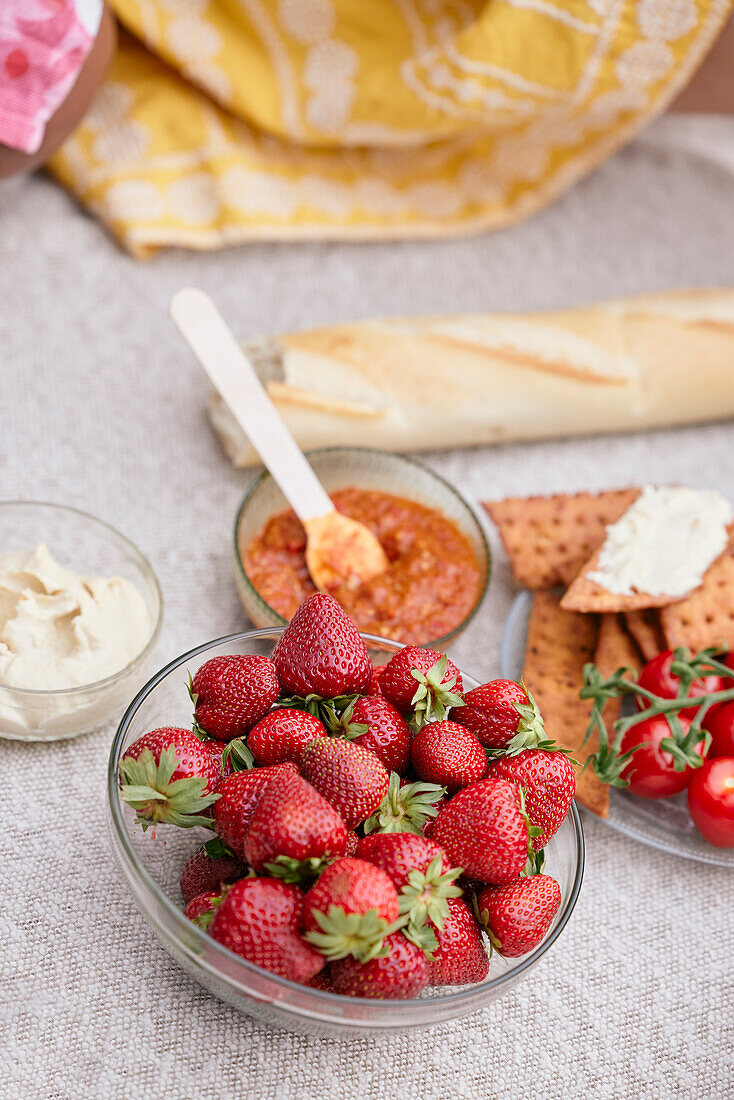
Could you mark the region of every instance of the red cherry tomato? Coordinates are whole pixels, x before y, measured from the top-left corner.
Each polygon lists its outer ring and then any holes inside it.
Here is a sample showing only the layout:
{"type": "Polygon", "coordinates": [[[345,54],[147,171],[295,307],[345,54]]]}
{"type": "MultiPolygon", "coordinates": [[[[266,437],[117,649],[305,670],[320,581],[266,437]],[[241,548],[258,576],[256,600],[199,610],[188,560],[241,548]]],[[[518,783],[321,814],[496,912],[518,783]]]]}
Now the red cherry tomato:
{"type": "MultiPolygon", "coordinates": [[[[670,797],[686,789],[697,769],[689,767],[676,772],[672,755],[660,748],[660,742],[671,735],[670,728],[664,716],[658,715],[637,724],[629,729],[622,739],[621,750],[625,752],[638,744],[643,746],[636,751],[622,772],[622,777],[629,780],[629,790],[640,797],[654,799],[670,797]]],[[[681,715],[681,722],[686,733],[692,721],[681,715]]],[[[703,756],[703,740],[697,746],[698,753],[703,756]]]]}
{"type": "MultiPolygon", "coordinates": [[[[673,651],[666,649],[644,665],[638,678],[638,683],[658,697],[669,699],[677,697],[680,686],[680,678],[673,674],[670,667],[674,658],[673,651]]],[[[723,689],[723,679],[717,675],[710,675],[697,680],[692,683],[689,693],[690,696],[698,696],[723,689]]],[[[648,704],[644,698],[638,697],[638,706],[644,710],[648,704]]],[[[685,709],[695,714],[695,707],[685,709]]]]}
{"type": "Polygon", "coordinates": [[[707,758],[734,756],[734,701],[722,704],[708,712],[703,721],[703,727],[711,733],[712,739],[707,758]]]}
{"type": "Polygon", "coordinates": [[[691,818],[705,840],[716,847],[734,847],[734,755],[706,761],[702,767],[695,772],[688,790],[688,807],[691,818]]]}
{"type": "MultiPolygon", "coordinates": [[[[732,677],[734,677],[734,649],[725,656],[719,658],[720,663],[721,663],[732,669],[732,677]]],[[[727,687],[732,686],[727,684],[727,687]]]]}

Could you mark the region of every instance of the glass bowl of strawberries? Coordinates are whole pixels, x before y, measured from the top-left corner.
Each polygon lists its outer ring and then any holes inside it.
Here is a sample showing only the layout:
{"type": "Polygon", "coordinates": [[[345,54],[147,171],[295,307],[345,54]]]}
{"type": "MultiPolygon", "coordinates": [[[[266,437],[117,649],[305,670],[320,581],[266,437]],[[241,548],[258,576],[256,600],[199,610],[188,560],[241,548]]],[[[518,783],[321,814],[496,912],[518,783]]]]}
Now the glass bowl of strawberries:
{"type": "Polygon", "coordinates": [[[226,1002],[268,1023],[316,1034],[348,1035],[435,1024],[477,1011],[512,988],[556,941],[574,908],[583,877],[584,841],[574,794],[574,765],[547,740],[536,706],[520,684],[499,680],[480,685],[439,652],[360,634],[333,598],[318,592],[304,603],[287,628],[244,632],[201,645],[166,665],[136,696],[121,721],[110,751],[108,794],[113,850],[143,916],[171,955],[204,987],[226,1002]]]}

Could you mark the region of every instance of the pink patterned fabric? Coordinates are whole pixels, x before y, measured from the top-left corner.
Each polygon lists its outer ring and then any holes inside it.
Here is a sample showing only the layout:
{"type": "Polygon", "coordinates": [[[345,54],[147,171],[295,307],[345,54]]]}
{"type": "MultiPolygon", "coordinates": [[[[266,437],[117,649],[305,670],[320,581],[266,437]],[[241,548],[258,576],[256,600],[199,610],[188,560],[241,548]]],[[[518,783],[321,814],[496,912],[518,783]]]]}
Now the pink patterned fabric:
{"type": "Polygon", "coordinates": [[[67,96],[92,45],[102,13],[102,0],[0,0],[0,143],[30,154],[35,153],[42,143],[47,122],[67,96]]]}

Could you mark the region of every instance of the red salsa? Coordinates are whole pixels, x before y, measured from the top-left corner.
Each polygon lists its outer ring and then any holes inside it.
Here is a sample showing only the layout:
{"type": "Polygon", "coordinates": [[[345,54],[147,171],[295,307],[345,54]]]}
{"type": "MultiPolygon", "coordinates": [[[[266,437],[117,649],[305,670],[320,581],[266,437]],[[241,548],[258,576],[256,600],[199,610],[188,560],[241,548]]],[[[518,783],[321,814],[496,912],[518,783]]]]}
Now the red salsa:
{"type": "MultiPolygon", "coordinates": [[[[355,589],[341,586],[332,591],[360,630],[401,641],[419,644],[438,639],[456,628],[470,612],[480,597],[481,569],[467,537],[439,511],[403,498],[373,490],[346,488],[331,494],[336,509],[370,528],[382,544],[390,564],[386,571],[355,589]]],[[[274,515],[247,547],[241,547],[246,572],[255,589],[267,603],[289,621],[302,601],[315,590],[306,566],[304,529],[291,509],[274,515]]]]}

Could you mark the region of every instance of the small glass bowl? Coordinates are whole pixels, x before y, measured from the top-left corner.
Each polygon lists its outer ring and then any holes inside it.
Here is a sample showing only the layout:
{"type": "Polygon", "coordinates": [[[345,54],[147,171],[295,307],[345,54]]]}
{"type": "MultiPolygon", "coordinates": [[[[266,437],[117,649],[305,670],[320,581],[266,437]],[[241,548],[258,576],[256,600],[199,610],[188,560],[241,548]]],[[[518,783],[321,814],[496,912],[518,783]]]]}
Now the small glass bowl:
{"type": "Polygon", "coordinates": [[[29,501],[0,501],[0,553],[13,550],[33,550],[40,541],[46,543],[55,559],[77,573],[101,576],[122,576],[133,582],[145,600],[149,612],[151,632],[148,642],[135,659],[117,673],[87,685],[57,690],[26,690],[0,683],[0,737],[25,741],[51,741],[71,738],[100,728],[114,716],[145,680],[162,623],[163,605],[158,581],[148,561],[126,537],[104,522],[74,508],[49,503],[29,501]]]}
{"type": "MultiPolygon", "coordinates": [[[[307,458],[328,493],[347,487],[377,490],[407,499],[439,511],[456,525],[469,541],[480,568],[479,594],[469,614],[450,631],[440,637],[421,641],[422,645],[441,644],[456,636],[468,625],[483,601],[489,584],[491,568],[490,549],[483,530],[473,510],[455,488],[437,474],[413,459],[400,454],[363,448],[332,447],[308,451],[307,458]]],[[[261,597],[245,571],[242,548],[246,548],[271,517],[290,506],[269,473],[265,471],[253,480],[238,509],[234,529],[235,578],[241,599],[250,620],[257,627],[284,627],[288,622],[261,597]]]]}
{"type": "MultiPolygon", "coordinates": [[[[206,830],[160,826],[144,831],[135,821],[135,813],[119,797],[118,766],[125,749],[147,731],[162,725],[190,726],[191,706],[186,689],[187,673],[194,673],[204,661],[223,654],[257,654],[270,656],[283,630],[260,630],[231,635],[202,645],[175,659],[152,678],[132,701],[118,728],[110,752],[107,789],[110,831],[114,855],[129,885],[137,907],[167,951],[197,982],[226,1003],[264,1022],[307,1033],[337,1037],[389,1033],[399,1029],[427,1026],[464,1016],[481,1009],[510,990],[552,948],[571,915],[581,887],[584,865],[584,840],[576,804],[546,849],[546,869],[561,885],[562,905],[545,940],[533,953],[514,961],[493,954],[488,978],[480,984],[450,989],[429,989],[418,999],[407,1001],[356,999],[308,988],[262,970],[219,944],[184,916],[178,883],[181,869],[189,855],[213,834],[206,830]]],[[[385,664],[401,645],[365,633],[364,637],[374,663],[385,664]]],[[[477,687],[477,681],[464,674],[465,688],[477,687]]]]}

